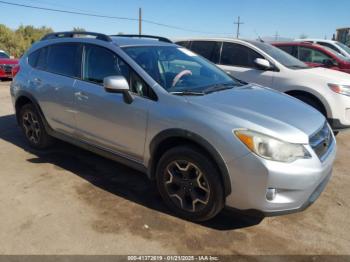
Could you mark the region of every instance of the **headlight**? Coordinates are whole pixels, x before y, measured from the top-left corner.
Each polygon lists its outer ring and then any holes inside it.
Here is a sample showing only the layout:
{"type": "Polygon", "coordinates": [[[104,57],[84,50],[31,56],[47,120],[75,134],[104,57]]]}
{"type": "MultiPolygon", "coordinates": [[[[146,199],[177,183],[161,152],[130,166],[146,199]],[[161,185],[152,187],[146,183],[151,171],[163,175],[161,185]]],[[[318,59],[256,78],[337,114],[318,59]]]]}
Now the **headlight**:
{"type": "Polygon", "coordinates": [[[257,155],[263,158],[274,161],[285,162],[292,162],[300,158],[311,158],[310,154],[305,148],[302,144],[295,144],[282,141],[275,138],[252,131],[246,130],[237,130],[233,132],[241,142],[251,151],[257,155]]]}
{"type": "Polygon", "coordinates": [[[328,85],[332,91],[334,91],[336,93],[345,95],[350,96],[350,85],[344,85],[332,84],[328,84],[328,85]]]}

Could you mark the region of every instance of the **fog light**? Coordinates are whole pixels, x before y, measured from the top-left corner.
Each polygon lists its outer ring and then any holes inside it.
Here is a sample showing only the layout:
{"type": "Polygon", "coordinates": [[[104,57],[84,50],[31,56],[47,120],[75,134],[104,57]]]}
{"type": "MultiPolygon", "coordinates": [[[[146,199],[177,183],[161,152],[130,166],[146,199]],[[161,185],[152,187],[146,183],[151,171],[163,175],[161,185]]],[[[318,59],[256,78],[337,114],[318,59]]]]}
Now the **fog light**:
{"type": "Polygon", "coordinates": [[[277,189],[273,188],[269,188],[267,189],[266,198],[269,202],[270,201],[274,200],[274,197],[275,199],[277,193],[277,189]]]}

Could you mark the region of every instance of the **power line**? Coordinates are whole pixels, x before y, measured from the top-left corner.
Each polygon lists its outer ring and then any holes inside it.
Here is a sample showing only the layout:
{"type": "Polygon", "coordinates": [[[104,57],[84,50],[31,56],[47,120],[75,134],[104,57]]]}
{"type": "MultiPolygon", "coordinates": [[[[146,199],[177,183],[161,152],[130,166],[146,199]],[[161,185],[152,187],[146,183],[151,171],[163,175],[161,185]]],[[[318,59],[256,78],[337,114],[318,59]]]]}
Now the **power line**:
{"type": "MultiPolygon", "coordinates": [[[[5,1],[0,1],[0,4],[4,4],[8,5],[21,7],[40,10],[47,11],[63,13],[69,14],[86,16],[93,17],[104,18],[118,20],[135,21],[136,23],[140,19],[127,17],[112,16],[93,13],[83,12],[72,11],[60,9],[51,8],[36,6],[25,4],[14,3],[5,1]]],[[[142,19],[142,22],[159,26],[164,27],[170,28],[183,31],[193,32],[197,33],[214,34],[218,35],[219,34],[223,34],[227,35],[230,33],[218,33],[210,32],[195,30],[190,29],[162,23],[157,22],[150,20],[142,19]]]]}

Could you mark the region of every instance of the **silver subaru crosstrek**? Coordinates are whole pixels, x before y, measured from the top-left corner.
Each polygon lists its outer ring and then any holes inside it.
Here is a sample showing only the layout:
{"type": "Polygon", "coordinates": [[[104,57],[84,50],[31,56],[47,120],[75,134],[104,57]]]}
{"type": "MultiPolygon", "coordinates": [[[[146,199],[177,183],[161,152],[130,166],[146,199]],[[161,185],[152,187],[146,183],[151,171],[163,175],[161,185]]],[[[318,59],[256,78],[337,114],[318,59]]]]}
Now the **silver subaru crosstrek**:
{"type": "Polygon", "coordinates": [[[267,88],[238,81],[205,59],[163,38],[148,36],[136,37],[131,35],[115,36],[84,32],[51,33],[32,46],[20,61],[20,69],[11,85],[11,93],[18,121],[29,144],[37,149],[43,149],[53,144],[54,138],[64,140],[140,170],[156,181],[159,191],[167,206],[179,216],[189,220],[202,221],[212,218],[225,206],[243,210],[258,210],[268,215],[283,214],[303,210],[317,199],[329,180],[336,153],[336,141],[324,117],[314,109],[292,97],[267,88]]]}

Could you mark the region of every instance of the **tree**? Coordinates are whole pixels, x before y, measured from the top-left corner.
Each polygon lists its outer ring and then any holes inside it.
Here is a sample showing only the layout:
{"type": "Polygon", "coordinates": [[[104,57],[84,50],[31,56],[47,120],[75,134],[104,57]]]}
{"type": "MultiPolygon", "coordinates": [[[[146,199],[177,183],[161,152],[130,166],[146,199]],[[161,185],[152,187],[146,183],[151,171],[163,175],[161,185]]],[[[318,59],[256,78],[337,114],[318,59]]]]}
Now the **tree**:
{"type": "Polygon", "coordinates": [[[36,28],[33,26],[25,26],[21,25],[18,29],[12,30],[4,25],[0,23],[0,48],[8,53],[13,56],[18,57],[22,56],[27,49],[35,42],[41,39],[45,35],[54,31],[50,28],[46,27],[42,27],[36,28]]]}

